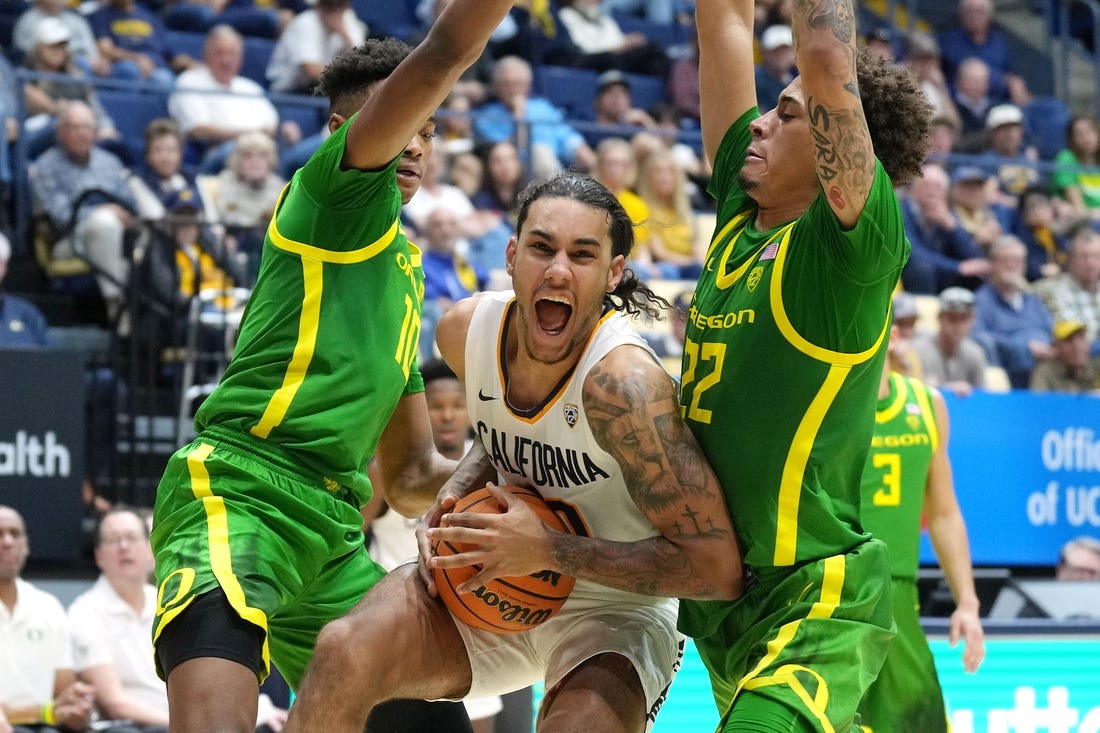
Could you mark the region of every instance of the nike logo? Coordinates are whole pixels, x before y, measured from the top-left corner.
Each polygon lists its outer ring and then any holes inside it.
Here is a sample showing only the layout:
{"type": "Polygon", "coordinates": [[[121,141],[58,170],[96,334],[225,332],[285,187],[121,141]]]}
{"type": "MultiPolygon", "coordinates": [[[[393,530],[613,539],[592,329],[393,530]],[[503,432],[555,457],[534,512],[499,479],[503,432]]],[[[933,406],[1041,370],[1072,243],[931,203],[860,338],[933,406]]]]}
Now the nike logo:
{"type": "Polygon", "coordinates": [[[483,390],[479,390],[478,394],[479,400],[484,401],[492,401],[498,398],[494,396],[488,396],[484,394],[483,390]]]}

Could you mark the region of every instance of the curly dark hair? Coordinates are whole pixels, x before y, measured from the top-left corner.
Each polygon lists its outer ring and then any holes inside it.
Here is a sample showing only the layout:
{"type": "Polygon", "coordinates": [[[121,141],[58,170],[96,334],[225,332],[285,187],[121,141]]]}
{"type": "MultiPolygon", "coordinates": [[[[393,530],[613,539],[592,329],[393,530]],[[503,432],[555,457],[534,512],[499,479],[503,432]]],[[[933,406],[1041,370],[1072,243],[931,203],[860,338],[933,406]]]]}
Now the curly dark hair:
{"type": "MultiPolygon", "coordinates": [[[[525,188],[518,197],[517,236],[522,232],[531,205],[540,198],[549,197],[572,199],[593,208],[602,210],[607,214],[612,244],[612,257],[620,255],[628,258],[634,246],[634,231],[631,219],[615,195],[608,189],[589,175],[571,171],[565,171],[550,178],[533,182],[525,188]]],[[[666,300],[653,292],[630,267],[626,267],[616,288],[605,297],[611,307],[631,315],[645,313],[649,318],[659,319],[671,306],[666,300]]]]}
{"type": "Polygon", "coordinates": [[[359,110],[366,98],[372,85],[388,77],[412,50],[411,46],[395,38],[376,39],[372,38],[357,46],[343,51],[330,61],[322,71],[314,91],[315,95],[327,97],[330,103],[330,112],[349,117],[359,110]]]}
{"type": "Polygon", "coordinates": [[[883,60],[860,48],[856,59],[857,77],[860,95],[875,153],[895,186],[903,186],[921,175],[922,166],[931,148],[929,133],[934,110],[913,74],[906,68],[883,60]]]}

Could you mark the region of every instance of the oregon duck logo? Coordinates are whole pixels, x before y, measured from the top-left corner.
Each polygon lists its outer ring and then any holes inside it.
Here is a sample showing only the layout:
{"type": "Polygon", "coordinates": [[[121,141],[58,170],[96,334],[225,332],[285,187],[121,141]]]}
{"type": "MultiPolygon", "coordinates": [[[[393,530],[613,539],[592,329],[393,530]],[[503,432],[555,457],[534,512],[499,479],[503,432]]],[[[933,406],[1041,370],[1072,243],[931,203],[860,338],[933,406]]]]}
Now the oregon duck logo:
{"type": "Polygon", "coordinates": [[[753,292],[759,283],[763,274],[763,266],[758,265],[750,271],[747,280],[747,287],[749,292],[753,292]]]}

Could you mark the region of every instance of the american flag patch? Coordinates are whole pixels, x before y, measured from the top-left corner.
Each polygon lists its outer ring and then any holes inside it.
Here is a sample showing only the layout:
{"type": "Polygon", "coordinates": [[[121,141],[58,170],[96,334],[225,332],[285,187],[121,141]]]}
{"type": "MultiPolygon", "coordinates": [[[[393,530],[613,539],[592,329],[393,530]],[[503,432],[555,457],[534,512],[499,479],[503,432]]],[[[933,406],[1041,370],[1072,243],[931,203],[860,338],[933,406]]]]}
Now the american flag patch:
{"type": "Polygon", "coordinates": [[[913,415],[920,415],[920,408],[917,404],[909,402],[911,403],[906,403],[906,410],[908,414],[913,415]]]}
{"type": "Polygon", "coordinates": [[[779,243],[772,241],[763,251],[759,259],[761,261],[772,260],[776,257],[779,246],[779,243]]]}

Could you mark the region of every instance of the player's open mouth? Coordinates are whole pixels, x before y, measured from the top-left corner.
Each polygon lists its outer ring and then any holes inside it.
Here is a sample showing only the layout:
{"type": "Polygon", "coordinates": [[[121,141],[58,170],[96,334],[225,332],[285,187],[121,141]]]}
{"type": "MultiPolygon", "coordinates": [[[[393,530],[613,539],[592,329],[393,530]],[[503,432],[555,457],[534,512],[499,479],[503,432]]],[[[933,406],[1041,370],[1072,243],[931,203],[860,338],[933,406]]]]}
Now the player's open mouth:
{"type": "Polygon", "coordinates": [[[565,329],[571,317],[572,307],[565,299],[549,298],[543,298],[535,301],[535,310],[539,326],[541,330],[551,335],[558,335],[565,329]]]}

